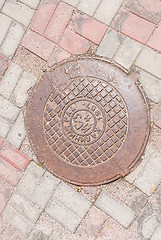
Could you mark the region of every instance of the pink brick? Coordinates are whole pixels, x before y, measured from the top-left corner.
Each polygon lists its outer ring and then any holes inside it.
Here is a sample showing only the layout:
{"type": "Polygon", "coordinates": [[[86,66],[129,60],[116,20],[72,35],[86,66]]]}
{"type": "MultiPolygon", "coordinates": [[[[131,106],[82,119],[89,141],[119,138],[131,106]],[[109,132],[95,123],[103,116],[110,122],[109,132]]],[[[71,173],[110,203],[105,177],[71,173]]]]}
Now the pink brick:
{"type": "Polygon", "coordinates": [[[127,0],[126,4],[125,4],[128,9],[132,12],[145,19],[150,21],[154,23],[159,23],[159,22],[161,19],[161,1],[159,0],[127,0]]]}
{"type": "Polygon", "coordinates": [[[31,29],[39,33],[39,34],[43,34],[52,16],[55,9],[56,9],[57,3],[60,1],[56,0],[43,0],[40,5],[35,15],[34,16],[30,26],[31,29]]]}
{"type": "Polygon", "coordinates": [[[160,53],[161,51],[161,21],[159,25],[157,28],[156,28],[149,40],[147,44],[148,45],[153,48],[159,51],[160,53]]]}
{"type": "Polygon", "coordinates": [[[18,150],[7,143],[5,143],[0,150],[0,155],[13,166],[19,170],[22,171],[24,171],[28,165],[30,161],[29,158],[28,158],[25,156],[19,151],[18,150]]]}
{"type": "Polygon", "coordinates": [[[4,75],[6,70],[8,66],[8,63],[7,58],[6,58],[2,55],[0,53],[0,76],[3,76],[4,75]]]}
{"type": "Polygon", "coordinates": [[[152,33],[155,28],[155,24],[154,24],[143,19],[131,13],[123,12],[121,12],[121,13],[117,15],[112,24],[113,27],[121,32],[126,35],[144,44],[146,43],[152,33]]]}
{"type": "Polygon", "coordinates": [[[55,44],[45,38],[34,32],[30,30],[29,30],[25,36],[22,42],[22,46],[23,46],[28,49],[28,50],[32,52],[40,57],[45,60],[49,60],[48,59],[52,52],[55,46],[55,44]]]}
{"type": "Polygon", "coordinates": [[[72,55],[61,48],[60,47],[56,47],[53,52],[48,61],[48,66],[50,67],[54,65],[54,64],[62,61],[69,58],[69,57],[72,55]]]}
{"type": "Polygon", "coordinates": [[[73,8],[70,6],[62,2],[58,5],[58,6],[54,13],[50,22],[45,32],[44,36],[48,38],[50,40],[56,43],[58,43],[62,35],[65,30],[66,26],[67,26],[70,19],[72,15],[73,8]]]}
{"type": "Polygon", "coordinates": [[[67,29],[66,30],[59,45],[64,49],[67,51],[68,51],[72,54],[82,54],[86,52],[89,48],[90,46],[87,40],[75,33],[67,29]]]}
{"type": "Polygon", "coordinates": [[[93,206],[89,211],[87,215],[80,226],[77,230],[77,236],[81,236],[82,238],[80,239],[96,239],[96,238],[101,230],[103,225],[108,218],[107,215],[95,207],[93,206]]]}
{"type": "Polygon", "coordinates": [[[74,17],[74,23],[75,31],[79,34],[91,41],[97,44],[99,44],[101,41],[104,35],[108,28],[106,25],[92,18],[85,15],[79,14],[75,14],[74,17]]]}
{"type": "Polygon", "coordinates": [[[22,173],[20,172],[12,166],[7,162],[1,158],[0,159],[0,176],[12,186],[16,186],[18,182],[22,176],[22,173]]]}
{"type": "Polygon", "coordinates": [[[0,215],[1,215],[10,198],[12,194],[13,190],[13,188],[8,184],[4,181],[1,180],[0,183],[0,215]]]}

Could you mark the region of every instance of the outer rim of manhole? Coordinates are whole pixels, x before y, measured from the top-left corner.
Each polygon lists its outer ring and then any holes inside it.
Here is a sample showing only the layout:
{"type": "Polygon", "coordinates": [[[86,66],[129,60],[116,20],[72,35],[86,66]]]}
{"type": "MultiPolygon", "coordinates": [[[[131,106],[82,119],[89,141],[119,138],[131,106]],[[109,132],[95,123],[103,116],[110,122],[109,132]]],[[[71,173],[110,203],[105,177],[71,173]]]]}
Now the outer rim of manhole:
{"type": "Polygon", "coordinates": [[[87,56],[85,57],[79,57],[66,61],[64,61],[49,71],[45,73],[39,83],[34,87],[32,95],[28,104],[25,122],[27,129],[28,138],[34,152],[43,166],[54,175],[68,182],[76,185],[95,186],[105,184],[127,175],[139,160],[145,149],[148,140],[150,129],[150,119],[149,108],[146,96],[142,88],[138,82],[136,74],[127,75],[110,61],[100,57],[95,57],[87,56]],[[43,112],[50,96],[53,91],[53,83],[55,93],[62,83],[70,82],[70,84],[78,77],[98,78],[100,81],[104,81],[118,91],[125,101],[128,110],[129,118],[129,129],[125,140],[118,152],[107,161],[95,166],[89,165],[88,167],[78,166],[72,164],[64,161],[60,155],[52,150],[51,149],[48,142],[46,142],[46,137],[43,125],[43,112]],[[133,103],[138,100],[139,104],[130,108],[131,104],[133,99],[133,103]],[[136,118],[135,114],[138,114],[139,122],[136,118]],[[131,97],[129,101],[128,95],[131,97]],[[134,140],[133,140],[135,136],[136,142],[134,140]]]}

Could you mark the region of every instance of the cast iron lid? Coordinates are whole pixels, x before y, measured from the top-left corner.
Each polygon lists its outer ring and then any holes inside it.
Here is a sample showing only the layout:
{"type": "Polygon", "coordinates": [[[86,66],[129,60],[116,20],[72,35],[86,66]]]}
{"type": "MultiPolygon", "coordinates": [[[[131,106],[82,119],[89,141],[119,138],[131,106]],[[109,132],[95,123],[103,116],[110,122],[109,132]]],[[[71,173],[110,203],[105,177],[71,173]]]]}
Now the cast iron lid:
{"type": "Polygon", "coordinates": [[[148,138],[149,130],[149,116],[148,107],[145,96],[137,83],[136,77],[129,76],[103,59],[86,57],[66,62],[44,74],[43,78],[35,88],[31,97],[27,110],[26,121],[29,139],[39,161],[52,173],[56,176],[69,182],[79,185],[97,185],[106,183],[128,174],[130,170],[139,159],[145,147],[148,138]]]}

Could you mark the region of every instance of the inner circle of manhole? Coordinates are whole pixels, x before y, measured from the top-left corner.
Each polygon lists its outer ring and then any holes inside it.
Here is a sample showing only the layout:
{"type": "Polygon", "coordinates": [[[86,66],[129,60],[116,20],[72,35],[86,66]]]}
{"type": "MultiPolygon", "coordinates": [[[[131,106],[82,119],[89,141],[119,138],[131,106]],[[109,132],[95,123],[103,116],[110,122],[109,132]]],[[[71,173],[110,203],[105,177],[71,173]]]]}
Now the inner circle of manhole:
{"type": "Polygon", "coordinates": [[[148,136],[148,121],[149,115],[145,96],[137,84],[135,77],[130,77],[115,67],[105,61],[101,61],[98,59],[83,58],[76,61],[69,61],[54,69],[44,74],[43,79],[35,89],[31,98],[27,111],[27,123],[29,138],[40,162],[51,172],[57,176],[72,183],[80,185],[96,185],[106,183],[118,178],[127,174],[140,157],[144,149],[148,136]]]}

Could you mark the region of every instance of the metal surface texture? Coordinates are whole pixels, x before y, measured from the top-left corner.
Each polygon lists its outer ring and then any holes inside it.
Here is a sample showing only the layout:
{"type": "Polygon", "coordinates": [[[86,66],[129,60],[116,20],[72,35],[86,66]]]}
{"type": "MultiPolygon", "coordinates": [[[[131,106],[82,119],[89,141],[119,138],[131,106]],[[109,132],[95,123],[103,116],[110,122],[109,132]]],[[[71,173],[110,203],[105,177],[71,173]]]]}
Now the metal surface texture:
{"type": "Polygon", "coordinates": [[[147,141],[149,132],[149,116],[148,107],[145,96],[137,83],[136,77],[127,75],[119,69],[104,60],[96,58],[85,57],[66,62],[44,74],[43,78],[35,88],[31,97],[31,100],[27,108],[26,123],[31,144],[40,162],[51,172],[58,177],[74,184],[81,185],[97,185],[107,183],[127,174],[141,156],[147,141]]]}

